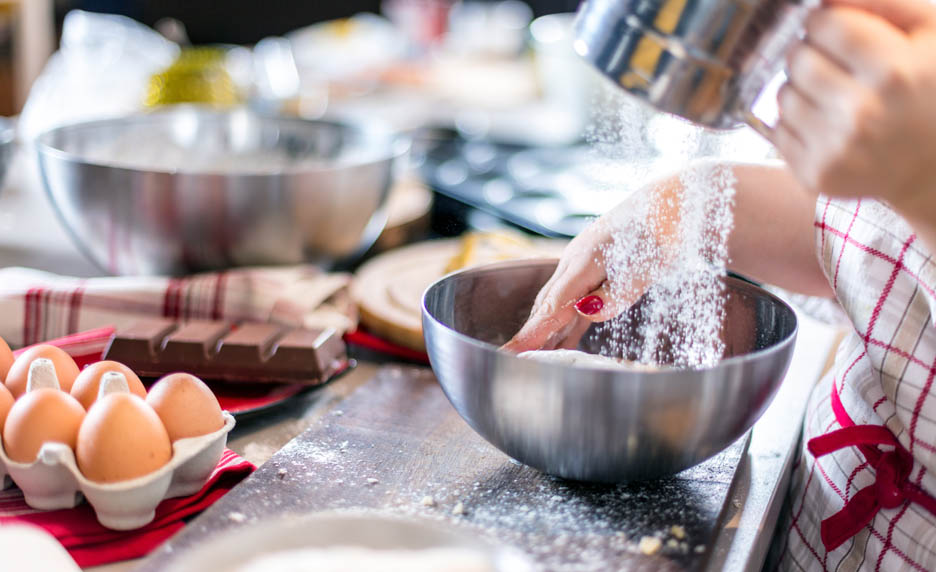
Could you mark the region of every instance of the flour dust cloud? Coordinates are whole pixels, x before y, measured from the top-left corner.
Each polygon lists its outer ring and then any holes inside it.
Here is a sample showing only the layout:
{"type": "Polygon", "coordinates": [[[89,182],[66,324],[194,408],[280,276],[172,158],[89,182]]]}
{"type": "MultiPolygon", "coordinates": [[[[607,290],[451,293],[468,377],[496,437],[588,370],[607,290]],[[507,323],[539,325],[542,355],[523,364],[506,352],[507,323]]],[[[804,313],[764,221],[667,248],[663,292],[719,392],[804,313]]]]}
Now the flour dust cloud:
{"type": "Polygon", "coordinates": [[[601,353],[653,364],[669,364],[682,368],[711,367],[723,357],[725,347],[720,335],[725,311],[723,278],[726,274],[727,240],[733,224],[734,178],[731,169],[713,158],[750,158],[751,153],[766,157],[770,146],[746,147],[747,157],[738,157],[738,138],[746,133],[711,133],[679,119],[655,111],[611,89],[602,91],[587,138],[594,152],[610,163],[628,162],[636,166],[637,179],[619,183],[630,191],[624,203],[605,219],[611,238],[596,255],[606,266],[612,298],[629,304],[644,296],[639,306],[599,326],[597,334],[602,341],[601,353]]]}

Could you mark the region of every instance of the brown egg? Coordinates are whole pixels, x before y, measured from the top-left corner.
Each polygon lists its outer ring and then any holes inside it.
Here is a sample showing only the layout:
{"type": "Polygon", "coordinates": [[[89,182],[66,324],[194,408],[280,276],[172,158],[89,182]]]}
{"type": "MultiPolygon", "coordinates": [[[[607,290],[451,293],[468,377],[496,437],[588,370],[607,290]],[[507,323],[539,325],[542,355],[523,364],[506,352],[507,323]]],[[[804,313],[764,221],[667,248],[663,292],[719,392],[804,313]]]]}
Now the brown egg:
{"type": "Polygon", "coordinates": [[[138,376],[127,366],[118,362],[106,360],[88,365],[76,378],[70,392],[86,409],[90,409],[92,404],[97,400],[101,378],[107,372],[118,372],[123,374],[126,378],[131,393],[143,399],[147,396],[145,388],[138,376]]]}
{"type": "Polygon", "coordinates": [[[14,398],[4,384],[0,384],[0,432],[1,432],[8,414],[14,403],[14,398]]]}
{"type": "Polygon", "coordinates": [[[204,435],[221,429],[224,425],[224,418],[218,401],[207,385],[195,376],[185,373],[176,373],[165,376],[152,386],[146,399],[159,416],[166,428],[172,441],[184,438],[204,435]]]}
{"type": "Polygon", "coordinates": [[[152,408],[142,399],[130,393],[113,393],[103,397],[92,406],[78,432],[76,456],[79,469],[87,479],[97,482],[116,482],[135,478],[151,473],[168,463],[172,455],[171,442],[164,426],[152,408]]]}
{"type": "Polygon", "coordinates": [[[63,443],[74,449],[80,426],[85,416],[85,411],[77,400],[68,394],[52,388],[42,388],[31,391],[17,400],[11,408],[6,418],[3,429],[3,440],[6,454],[10,459],[22,463],[34,462],[43,443],[55,441],[63,443]]]}
{"type": "Polygon", "coordinates": [[[12,364],[15,360],[13,353],[4,339],[0,337],[0,381],[5,381],[9,370],[12,364]]]}
{"type": "Polygon", "coordinates": [[[22,353],[14,362],[10,368],[5,381],[7,387],[16,399],[26,392],[26,387],[30,365],[36,358],[47,358],[53,362],[60,387],[64,392],[70,392],[74,381],[79,374],[79,370],[74,360],[62,349],[49,345],[39,345],[31,348],[22,353]]]}

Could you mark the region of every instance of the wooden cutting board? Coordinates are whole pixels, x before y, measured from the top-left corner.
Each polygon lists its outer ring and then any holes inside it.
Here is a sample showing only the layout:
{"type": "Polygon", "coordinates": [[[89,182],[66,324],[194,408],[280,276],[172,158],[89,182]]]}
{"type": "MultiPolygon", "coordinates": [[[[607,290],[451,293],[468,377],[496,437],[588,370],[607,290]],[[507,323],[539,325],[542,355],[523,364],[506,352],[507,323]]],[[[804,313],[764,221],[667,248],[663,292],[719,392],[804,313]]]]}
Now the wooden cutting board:
{"type": "Polygon", "coordinates": [[[146,560],[140,570],[162,571],[174,556],[216,534],[238,526],[261,526],[264,518],[329,510],[353,509],[425,518],[521,549],[546,570],[586,572],[625,569],[668,570],[695,570],[703,568],[728,497],[735,470],[747,442],[743,439],[710,461],[672,477],[650,482],[614,486],[581,484],[552,477],[513,461],[474,433],[452,408],[428,368],[389,365],[275,455],[257,471],[146,560]],[[638,549],[641,537],[658,536],[665,546],[656,554],[645,555],[638,549]],[[673,537],[674,524],[685,530],[685,539],[673,537]]]}
{"type": "Polygon", "coordinates": [[[461,238],[426,241],[393,250],[377,256],[366,263],[356,273],[350,290],[352,298],[358,305],[362,325],[371,332],[387,340],[414,350],[425,351],[421,325],[421,298],[425,289],[447,273],[463,267],[503,260],[526,258],[559,257],[567,241],[551,239],[532,239],[496,233],[477,233],[461,238]]]}

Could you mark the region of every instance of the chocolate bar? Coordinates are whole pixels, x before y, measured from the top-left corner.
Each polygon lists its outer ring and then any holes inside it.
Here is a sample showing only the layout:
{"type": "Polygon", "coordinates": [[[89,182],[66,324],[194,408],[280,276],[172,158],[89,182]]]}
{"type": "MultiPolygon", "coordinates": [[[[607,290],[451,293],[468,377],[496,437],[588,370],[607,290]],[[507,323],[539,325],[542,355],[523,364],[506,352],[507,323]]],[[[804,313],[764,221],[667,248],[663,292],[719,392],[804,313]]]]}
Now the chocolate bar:
{"type": "Polygon", "coordinates": [[[179,371],[189,372],[203,379],[236,382],[266,382],[320,384],[349,366],[346,347],[339,333],[333,329],[322,330],[300,329],[265,323],[241,323],[195,320],[183,323],[164,319],[148,319],[117,331],[111,339],[102,359],[122,362],[143,377],[156,377],[179,371]]]}

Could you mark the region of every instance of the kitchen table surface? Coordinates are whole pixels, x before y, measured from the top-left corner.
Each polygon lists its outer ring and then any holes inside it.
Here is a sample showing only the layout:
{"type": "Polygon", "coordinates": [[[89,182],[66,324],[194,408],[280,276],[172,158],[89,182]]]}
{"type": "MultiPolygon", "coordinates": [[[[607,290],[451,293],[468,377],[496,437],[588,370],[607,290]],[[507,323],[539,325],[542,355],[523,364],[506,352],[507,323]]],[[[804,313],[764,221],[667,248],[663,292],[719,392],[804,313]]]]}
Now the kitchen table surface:
{"type": "MultiPolygon", "coordinates": [[[[828,366],[829,358],[839,336],[839,329],[800,315],[801,323],[792,365],[774,402],[752,431],[747,451],[741,458],[707,565],[709,570],[760,570],[780,511],[798,438],[798,419],[802,418],[808,392],[828,366]]],[[[13,164],[5,187],[0,193],[0,266],[21,265],[73,276],[93,276],[101,273],[81,255],[56,219],[41,188],[35,163],[21,149],[13,164]]],[[[368,356],[351,372],[328,386],[302,394],[275,410],[240,421],[228,441],[231,449],[258,465],[265,462],[288,443],[331,411],[339,409],[342,402],[376,375],[382,360],[368,356]]],[[[132,569],[139,562],[129,561],[89,569],[101,572],[114,572],[132,569]]]]}

